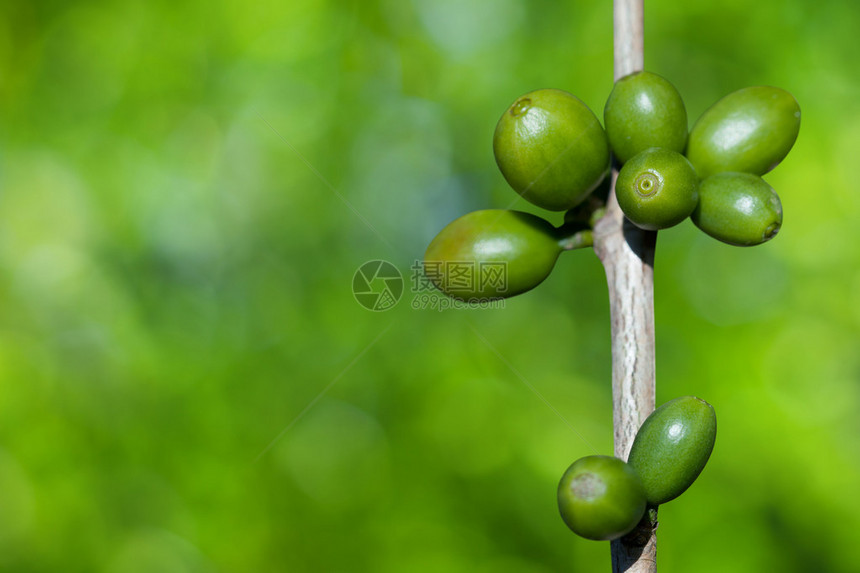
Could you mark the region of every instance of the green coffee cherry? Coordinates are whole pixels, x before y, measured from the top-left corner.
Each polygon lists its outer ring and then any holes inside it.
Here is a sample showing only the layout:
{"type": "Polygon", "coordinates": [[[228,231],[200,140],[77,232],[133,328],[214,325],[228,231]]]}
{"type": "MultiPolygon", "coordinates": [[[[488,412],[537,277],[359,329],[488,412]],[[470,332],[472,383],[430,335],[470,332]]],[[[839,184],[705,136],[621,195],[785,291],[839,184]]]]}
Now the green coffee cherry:
{"type": "Polygon", "coordinates": [[[678,224],[691,214],[697,203],[698,178],[690,162],[679,153],[661,148],[652,148],[636,155],[623,166],[616,181],[616,197],[621,208],[628,219],[641,228],[648,230],[664,229],[678,224]]]}
{"type": "Polygon", "coordinates": [[[707,234],[728,244],[739,246],[751,246],[763,243],[773,238],[781,228],[783,216],[781,202],[773,188],[758,176],[746,173],[727,172],[714,175],[701,182],[699,189],[699,202],[691,217],[694,223],[707,234]]]}
{"type": "Polygon", "coordinates": [[[681,495],[697,478],[706,464],[714,447],[716,435],[716,417],[712,406],[703,400],[692,396],[684,396],[670,401],[657,408],[644,422],[637,433],[627,461],[636,472],[644,487],[648,503],[654,505],[665,503],[681,495]]]}
{"type": "Polygon", "coordinates": [[[450,223],[432,240],[425,253],[424,269],[427,276],[442,292],[454,298],[466,300],[507,298],[529,290],[541,283],[550,273],[562,249],[556,231],[549,222],[532,214],[507,210],[482,210],[467,214],[450,223]]]}
{"type": "Polygon", "coordinates": [[[676,88],[667,80],[659,75],[644,71],[631,74],[617,81],[608,99],[604,111],[605,128],[612,150],[619,161],[623,164],[640,152],[652,147],[662,147],[679,153],[683,153],[687,140],[688,131],[686,110],[682,99],[676,88]]]}
{"type": "Polygon", "coordinates": [[[610,163],[609,145],[602,127],[592,111],[575,96],[557,89],[542,89],[528,93],[516,100],[502,116],[496,127],[493,144],[496,161],[506,180],[523,198],[540,207],[554,211],[569,209],[581,202],[601,182],[608,172],[610,163]]]}
{"type": "Polygon", "coordinates": [[[771,170],[785,158],[796,140],[799,131],[801,115],[799,105],[792,95],[781,89],[768,86],[758,86],[741,89],[724,97],[703,113],[691,130],[688,143],[687,155],[702,179],[719,172],[734,171],[761,175],[771,170]]]}
{"type": "Polygon", "coordinates": [[[564,521],[573,532],[588,539],[597,540],[610,540],[619,538],[633,529],[643,517],[646,506],[645,494],[639,478],[630,466],[618,458],[594,455],[582,458],[573,463],[564,474],[559,483],[557,494],[560,513],[564,521]]]}

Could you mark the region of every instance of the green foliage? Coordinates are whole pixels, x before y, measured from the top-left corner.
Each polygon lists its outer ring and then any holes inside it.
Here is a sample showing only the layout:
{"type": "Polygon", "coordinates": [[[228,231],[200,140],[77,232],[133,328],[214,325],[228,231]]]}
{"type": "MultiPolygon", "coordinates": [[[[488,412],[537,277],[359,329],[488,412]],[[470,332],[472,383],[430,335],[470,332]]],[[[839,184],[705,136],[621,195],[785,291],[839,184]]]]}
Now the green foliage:
{"type": "MultiPolygon", "coordinates": [[[[559,518],[554,493],[560,470],[579,456],[611,451],[608,312],[603,271],[590,251],[567,252],[538,291],[506,301],[505,310],[413,311],[410,292],[390,311],[376,314],[359,307],[349,290],[354,270],[370,259],[390,259],[405,275],[437,231],[465,212],[493,207],[537,211],[513,194],[494,163],[490,138],[500,114],[517,96],[539,87],[560,86],[599,110],[612,88],[611,5],[603,2],[445,1],[381,2],[65,2],[14,0],[0,4],[0,568],[14,572],[476,571],[482,573],[606,570],[606,546],[575,541],[559,518]]],[[[706,396],[720,409],[720,443],[705,472],[680,502],[660,508],[660,571],[723,572],[729,546],[732,572],[791,571],[854,572],[858,498],[850,493],[859,479],[860,273],[860,203],[854,170],[860,132],[857,62],[851,51],[860,15],[850,2],[724,2],[720,6],[651,0],[646,6],[646,66],[675,83],[694,119],[721,95],[746,85],[780,85],[804,103],[804,124],[794,152],[767,177],[790,215],[777,240],[756,249],[732,249],[684,222],[659,239],[656,271],[658,401],[689,393],[706,396]]]]}

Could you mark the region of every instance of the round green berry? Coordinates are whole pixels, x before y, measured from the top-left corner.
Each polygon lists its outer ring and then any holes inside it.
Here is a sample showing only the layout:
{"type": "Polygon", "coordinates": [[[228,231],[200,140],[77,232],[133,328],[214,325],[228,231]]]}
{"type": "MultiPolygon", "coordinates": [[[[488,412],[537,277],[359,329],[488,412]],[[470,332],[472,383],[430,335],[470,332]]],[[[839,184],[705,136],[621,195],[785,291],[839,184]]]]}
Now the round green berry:
{"type": "Polygon", "coordinates": [[[699,189],[699,202],[691,217],[694,223],[707,234],[728,244],[739,246],[751,246],[763,243],[773,238],[781,229],[783,214],[780,200],[774,189],[759,176],[746,173],[728,172],[714,175],[701,182],[699,189]]]}
{"type": "Polygon", "coordinates": [[[756,86],[738,90],[724,97],[703,113],[691,130],[686,154],[702,179],[720,172],[734,171],[761,175],[771,170],[784,159],[793,145],[799,133],[801,113],[798,103],[791,94],[779,88],[767,86],[756,86]]]}
{"type": "Polygon", "coordinates": [[[624,163],[640,152],[652,147],[660,147],[682,153],[686,145],[688,131],[686,110],[682,98],[677,90],[668,80],[656,74],[642,71],[626,76],[617,81],[606,103],[604,114],[605,128],[612,150],[619,162],[624,163]]]}
{"type": "Polygon", "coordinates": [[[627,461],[636,472],[642,482],[648,503],[654,505],[664,503],[676,498],[689,488],[702,471],[712,453],[716,436],[716,417],[712,406],[703,400],[692,396],[684,396],[670,401],[657,408],[644,422],[637,433],[627,461]]]}
{"type": "Polygon", "coordinates": [[[566,524],[574,533],[591,540],[610,540],[619,538],[633,529],[643,517],[646,506],[645,494],[639,478],[629,465],[615,457],[594,455],[582,458],[573,463],[561,478],[557,493],[560,514],[566,524]]]}
{"type": "Polygon", "coordinates": [[[529,213],[507,210],[481,210],[464,215],[447,225],[430,243],[425,253],[424,266],[425,273],[438,289],[451,297],[468,301],[505,298],[525,292],[540,284],[551,272],[562,249],[556,230],[548,221],[529,213]]]}
{"type": "Polygon", "coordinates": [[[610,163],[609,145],[604,131],[594,114],[581,100],[566,92],[555,89],[540,89],[526,94],[515,101],[502,116],[497,125],[493,141],[494,154],[499,168],[507,181],[523,198],[540,207],[554,211],[570,209],[582,201],[604,178],[608,172],[610,163]]]}
{"type": "Polygon", "coordinates": [[[688,160],[677,152],[660,148],[651,148],[636,155],[623,166],[616,181],[616,197],[621,208],[628,219],[641,228],[648,230],[664,229],[678,224],[691,214],[697,203],[698,178],[694,169],[688,160]]]}

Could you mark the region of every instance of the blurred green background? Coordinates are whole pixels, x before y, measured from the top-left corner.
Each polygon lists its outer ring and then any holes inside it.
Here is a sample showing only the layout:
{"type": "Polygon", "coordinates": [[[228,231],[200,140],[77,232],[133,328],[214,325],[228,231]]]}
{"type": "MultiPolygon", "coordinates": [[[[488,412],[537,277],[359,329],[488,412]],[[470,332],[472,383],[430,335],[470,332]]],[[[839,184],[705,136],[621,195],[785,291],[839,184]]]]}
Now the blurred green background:
{"type": "MultiPolygon", "coordinates": [[[[612,83],[611,3],[523,0],[80,2],[12,0],[0,6],[0,571],[19,572],[548,572],[609,570],[609,545],[575,538],[556,515],[555,486],[564,469],[578,456],[611,452],[610,353],[605,279],[593,252],[565,253],[547,283],[495,310],[413,310],[409,290],[395,309],[374,314],[357,305],[350,290],[354,271],[367,260],[389,259],[406,275],[435,232],[470,209],[509,206],[515,197],[495,167],[490,143],[497,118],[519,94],[539,87],[561,87],[579,96],[600,115],[612,83]]],[[[685,98],[691,122],[717,98],[746,85],[772,84],[793,92],[804,110],[800,137],[791,155],[767,179],[782,195],[786,222],[777,240],[755,249],[728,248],[685,224],[660,234],[656,271],[659,403],[686,393],[707,398],[717,409],[720,431],[711,463],[691,491],[660,510],[660,571],[855,571],[860,507],[860,191],[855,183],[860,136],[860,65],[854,53],[860,8],[850,0],[727,0],[714,4],[649,0],[646,7],[646,67],[673,80],[685,98]]]]}

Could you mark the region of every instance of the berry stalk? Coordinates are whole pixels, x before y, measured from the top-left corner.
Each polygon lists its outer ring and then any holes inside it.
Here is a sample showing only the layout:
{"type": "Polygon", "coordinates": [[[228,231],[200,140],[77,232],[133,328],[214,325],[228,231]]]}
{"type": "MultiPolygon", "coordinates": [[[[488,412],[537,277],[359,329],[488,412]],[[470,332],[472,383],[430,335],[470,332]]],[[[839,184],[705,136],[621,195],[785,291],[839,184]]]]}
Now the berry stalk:
{"type": "MultiPolygon", "coordinates": [[[[657,232],[639,229],[624,218],[614,192],[619,170],[613,168],[612,183],[605,214],[594,226],[594,249],[605,269],[609,293],[611,326],[614,453],[620,459],[626,460],[638,429],[655,407],[655,344],[653,290],[653,266],[657,232]]],[[[614,0],[614,80],[643,69],[644,56],[643,0],[614,0]]],[[[626,536],[611,543],[613,573],[656,573],[656,509],[646,513],[642,523],[626,536]]]]}

